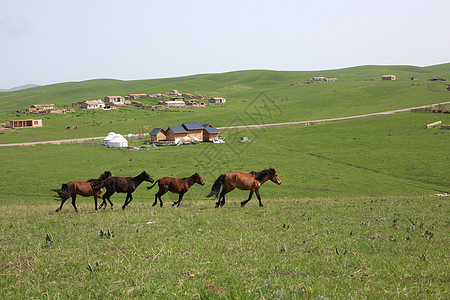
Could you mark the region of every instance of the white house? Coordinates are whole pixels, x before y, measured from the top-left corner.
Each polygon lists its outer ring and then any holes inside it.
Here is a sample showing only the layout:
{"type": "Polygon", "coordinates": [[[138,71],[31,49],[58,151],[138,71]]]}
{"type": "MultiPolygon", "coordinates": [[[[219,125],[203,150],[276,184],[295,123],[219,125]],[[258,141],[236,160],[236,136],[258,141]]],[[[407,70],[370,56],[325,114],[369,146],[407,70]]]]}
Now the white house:
{"type": "Polygon", "coordinates": [[[81,103],[80,107],[86,109],[104,109],[105,105],[103,101],[100,99],[96,100],[91,100],[85,101],[81,103]]]}
{"type": "Polygon", "coordinates": [[[226,101],[226,99],[222,97],[217,97],[210,99],[209,102],[212,103],[225,103],[226,101]]]}
{"type": "Polygon", "coordinates": [[[125,105],[125,98],[121,96],[106,96],[104,99],[105,104],[114,105],[125,105]]]}

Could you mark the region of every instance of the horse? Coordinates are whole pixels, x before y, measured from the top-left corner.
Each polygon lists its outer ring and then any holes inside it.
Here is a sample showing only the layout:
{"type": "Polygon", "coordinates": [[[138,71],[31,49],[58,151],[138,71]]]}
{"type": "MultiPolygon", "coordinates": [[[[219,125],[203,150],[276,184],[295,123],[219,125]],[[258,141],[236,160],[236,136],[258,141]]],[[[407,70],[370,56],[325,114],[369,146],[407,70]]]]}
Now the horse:
{"type": "Polygon", "coordinates": [[[167,177],[167,176],[157,180],[151,187],[147,187],[147,190],[149,190],[158,184],[159,190],[155,195],[155,202],[151,205],[154,206],[157,204],[158,198],[160,203],[160,207],[162,207],[163,203],[160,197],[169,191],[173,193],[179,194],[179,199],[171,205],[173,206],[177,205],[178,208],[182,200],[183,196],[189,189],[193,184],[197,183],[203,186],[205,185],[205,183],[199,174],[196,173],[189,177],[180,179],[178,178],[167,177]]]}
{"type": "Polygon", "coordinates": [[[214,195],[217,197],[222,186],[222,190],[220,193],[219,199],[216,203],[216,208],[225,204],[225,195],[236,188],[243,190],[251,190],[247,200],[241,202],[241,208],[250,201],[254,193],[256,194],[259,201],[259,206],[263,207],[260,196],[259,189],[264,182],[270,180],[279,185],[282,184],[274,168],[270,168],[257,172],[253,171],[249,173],[245,172],[233,171],[220,175],[215,181],[210,192],[206,197],[210,197],[214,195]]]}
{"type": "Polygon", "coordinates": [[[59,195],[54,197],[60,198],[61,202],[60,207],[55,211],[58,212],[62,209],[63,205],[68,198],[72,197],[72,204],[76,213],[78,210],[75,203],[77,194],[85,197],[94,196],[95,204],[95,210],[97,210],[97,198],[102,199],[101,192],[102,194],[102,188],[92,188],[92,185],[96,185],[108,178],[113,176],[110,171],[106,171],[97,179],[90,179],[87,181],[71,181],[67,183],[62,185],[61,189],[51,189],[59,195]]]}
{"type": "Polygon", "coordinates": [[[113,210],[113,204],[109,198],[116,192],[121,193],[127,193],[124,205],[122,207],[123,210],[133,199],[132,194],[143,181],[147,181],[153,184],[154,180],[146,171],[144,171],[135,177],[110,177],[95,186],[97,188],[106,187],[106,191],[103,196],[103,201],[99,208],[106,207],[106,199],[110,204],[113,210]]]}

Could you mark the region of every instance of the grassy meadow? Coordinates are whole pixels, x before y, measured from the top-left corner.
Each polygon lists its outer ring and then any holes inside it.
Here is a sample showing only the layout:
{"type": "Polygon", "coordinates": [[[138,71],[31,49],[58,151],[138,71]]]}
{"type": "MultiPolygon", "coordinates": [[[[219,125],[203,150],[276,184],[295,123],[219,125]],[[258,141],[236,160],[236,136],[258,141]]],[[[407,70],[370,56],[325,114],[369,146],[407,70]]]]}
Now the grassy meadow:
{"type": "MultiPolygon", "coordinates": [[[[72,83],[65,83],[40,87],[9,93],[0,93],[0,122],[11,119],[42,117],[44,126],[30,130],[22,130],[0,134],[0,143],[39,141],[89,137],[105,136],[112,131],[124,134],[135,133],[143,126],[162,127],[174,126],[186,122],[195,122],[200,120],[218,127],[236,125],[242,125],[311,120],[349,116],[386,111],[448,101],[450,95],[443,82],[428,82],[427,79],[433,77],[450,77],[450,64],[428,67],[390,67],[370,66],[328,71],[306,72],[281,72],[260,70],[201,75],[177,78],[131,81],[123,81],[103,79],[72,83]],[[53,103],[59,107],[70,106],[72,102],[103,98],[108,95],[120,95],[125,96],[131,93],[163,93],[177,88],[182,93],[196,93],[207,97],[222,96],[227,98],[227,103],[210,105],[205,108],[191,108],[154,111],[150,109],[128,108],[109,111],[93,111],[81,110],[65,115],[32,115],[18,114],[12,110],[24,110],[32,104],[45,103],[53,103]],[[309,85],[288,86],[292,81],[306,82],[308,78],[319,76],[338,77],[338,82],[320,83],[309,85]],[[389,82],[380,80],[382,74],[396,74],[399,80],[389,82]],[[420,80],[410,81],[411,76],[418,76],[420,80]],[[77,126],[77,130],[68,130],[65,128],[77,126]]],[[[140,99],[145,106],[155,105],[158,100],[150,99],[140,99]]]]}
{"type": "MultiPolygon", "coordinates": [[[[139,151],[104,148],[99,142],[0,148],[0,298],[5,299],[121,299],[125,298],[250,299],[346,298],[449,298],[449,198],[430,196],[450,191],[450,131],[437,128],[425,129],[425,125],[440,120],[450,125],[450,114],[403,113],[306,126],[276,127],[252,130],[223,130],[227,143],[160,147],[139,151]],[[157,188],[148,191],[146,181],[133,193],[134,199],[125,211],[121,209],[126,194],[113,194],[114,209],[95,211],[92,198],[77,197],[78,214],[74,212],[69,199],[60,213],[54,213],[59,204],[51,190],[69,181],[95,178],[108,169],[116,176],[136,176],[145,169],[155,180],[164,176],[185,177],[198,172],[206,182],[206,186],[193,185],[178,209],[170,205],[178,196],[170,193],[162,196],[164,207],[151,207],[157,188]],[[227,195],[225,207],[214,209],[214,199],[205,198],[218,175],[231,170],[257,171],[274,167],[283,184],[265,183],[260,190],[264,208],[259,207],[255,198],[242,209],[239,202],[248,198],[248,192],[235,190],[227,195]],[[241,136],[247,136],[252,143],[239,143],[241,136]]],[[[448,101],[448,93],[442,83],[427,83],[426,77],[446,77],[450,72],[447,64],[427,68],[370,66],[320,72],[292,72],[248,71],[133,82],[99,80],[77,83],[67,83],[11,93],[0,93],[0,117],[7,120],[13,113],[7,110],[24,108],[36,102],[62,104],[114,94],[165,92],[174,89],[230,99],[225,105],[211,105],[206,108],[157,111],[128,108],[112,111],[80,111],[66,115],[44,115],[44,127],[0,134],[0,143],[22,142],[107,135],[109,131],[134,134],[143,124],[159,127],[197,121],[222,126],[309,120],[361,114],[448,101]],[[320,75],[339,78],[339,82],[290,87],[288,83],[320,75]],[[400,79],[395,82],[369,81],[379,74],[396,74],[400,79]],[[410,82],[408,76],[419,76],[419,82],[410,82]],[[77,124],[78,130],[65,130],[77,124]]],[[[143,145],[143,139],[133,139],[128,144],[138,147],[143,145]]]]}

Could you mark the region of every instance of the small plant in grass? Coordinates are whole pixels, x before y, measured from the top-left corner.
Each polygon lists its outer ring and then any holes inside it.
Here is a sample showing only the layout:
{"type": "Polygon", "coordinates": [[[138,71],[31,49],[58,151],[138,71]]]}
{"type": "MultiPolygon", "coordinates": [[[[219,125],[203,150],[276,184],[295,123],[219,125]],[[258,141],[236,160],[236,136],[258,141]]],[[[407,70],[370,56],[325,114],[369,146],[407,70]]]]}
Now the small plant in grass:
{"type": "Polygon", "coordinates": [[[47,246],[48,246],[54,243],[54,239],[52,235],[48,233],[46,234],[46,238],[45,238],[47,246]]]}
{"type": "Polygon", "coordinates": [[[88,263],[87,269],[88,269],[91,274],[93,274],[99,272],[100,269],[99,264],[100,263],[96,262],[93,267],[91,264],[92,263],[88,263]]]}

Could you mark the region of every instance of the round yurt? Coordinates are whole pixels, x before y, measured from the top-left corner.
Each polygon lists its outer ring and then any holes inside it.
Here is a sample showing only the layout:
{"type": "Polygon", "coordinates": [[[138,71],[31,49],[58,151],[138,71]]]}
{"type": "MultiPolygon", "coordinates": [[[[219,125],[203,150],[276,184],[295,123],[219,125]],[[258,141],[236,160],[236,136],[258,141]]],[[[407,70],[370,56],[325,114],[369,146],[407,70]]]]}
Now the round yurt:
{"type": "Polygon", "coordinates": [[[108,134],[107,138],[105,138],[104,143],[107,147],[111,147],[115,148],[120,147],[128,147],[128,141],[120,134],[114,134],[111,139],[108,134]]]}

